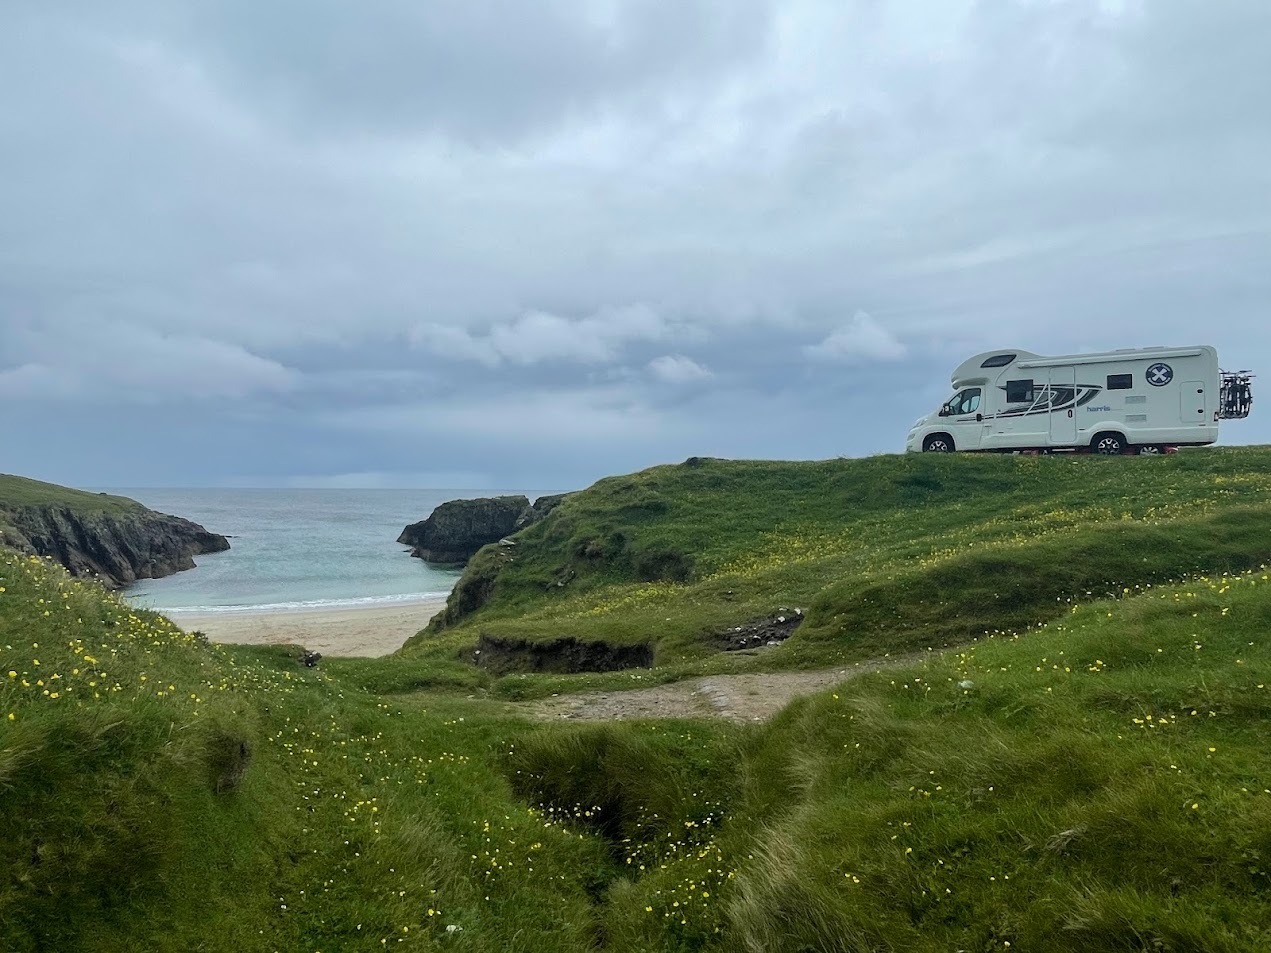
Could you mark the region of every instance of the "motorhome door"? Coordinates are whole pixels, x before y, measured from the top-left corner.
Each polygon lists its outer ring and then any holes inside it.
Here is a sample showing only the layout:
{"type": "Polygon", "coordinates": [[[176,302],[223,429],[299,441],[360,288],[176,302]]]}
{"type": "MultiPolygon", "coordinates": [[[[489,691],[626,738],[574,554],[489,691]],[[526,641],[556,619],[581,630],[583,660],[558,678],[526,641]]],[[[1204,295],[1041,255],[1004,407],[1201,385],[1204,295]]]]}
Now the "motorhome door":
{"type": "Polygon", "coordinates": [[[948,424],[957,450],[971,450],[978,449],[981,443],[983,412],[982,404],[983,394],[982,388],[977,386],[964,389],[955,395],[945,406],[942,415],[948,418],[948,424]]]}
{"type": "Polygon", "coordinates": [[[1075,416],[1076,379],[1074,366],[1051,367],[1049,380],[1050,386],[1050,444],[1057,446],[1074,446],[1077,441],[1077,422],[1075,416]]]}

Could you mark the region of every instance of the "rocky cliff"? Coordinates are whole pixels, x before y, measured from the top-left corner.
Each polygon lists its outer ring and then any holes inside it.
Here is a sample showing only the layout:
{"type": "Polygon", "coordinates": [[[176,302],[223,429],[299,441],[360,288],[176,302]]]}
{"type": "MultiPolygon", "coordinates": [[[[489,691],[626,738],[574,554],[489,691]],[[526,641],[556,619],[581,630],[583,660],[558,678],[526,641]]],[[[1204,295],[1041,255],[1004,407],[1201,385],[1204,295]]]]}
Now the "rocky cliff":
{"type": "Polygon", "coordinates": [[[229,549],[227,539],[185,519],[158,513],[130,499],[74,490],[22,478],[0,475],[0,545],[56,560],[77,576],[97,577],[109,587],[120,587],[142,578],[157,578],[194,567],[195,556],[229,549]]]}
{"type": "Polygon", "coordinates": [[[483,546],[497,541],[515,531],[517,520],[530,504],[526,496],[501,496],[501,497],[451,501],[438,506],[426,520],[405,527],[397,542],[413,547],[410,555],[437,563],[464,563],[483,546]]]}
{"type": "Polygon", "coordinates": [[[438,506],[427,519],[407,526],[399,537],[398,542],[412,547],[411,555],[436,563],[464,563],[484,546],[495,542],[541,519],[570,494],[542,496],[531,505],[528,498],[521,495],[451,501],[438,506]]]}

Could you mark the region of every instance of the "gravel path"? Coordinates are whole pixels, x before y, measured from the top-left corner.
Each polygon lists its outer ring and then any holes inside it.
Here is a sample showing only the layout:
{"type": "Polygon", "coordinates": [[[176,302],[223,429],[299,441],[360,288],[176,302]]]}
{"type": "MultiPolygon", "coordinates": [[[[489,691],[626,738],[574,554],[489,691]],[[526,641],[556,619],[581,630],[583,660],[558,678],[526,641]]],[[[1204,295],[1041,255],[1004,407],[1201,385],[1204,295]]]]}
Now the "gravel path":
{"type": "Polygon", "coordinates": [[[544,720],[602,721],[632,719],[721,717],[737,721],[763,721],[774,715],[796,698],[823,690],[869,671],[910,661],[906,658],[859,664],[846,668],[823,671],[721,675],[698,678],[652,688],[556,696],[517,705],[522,712],[544,720]]]}

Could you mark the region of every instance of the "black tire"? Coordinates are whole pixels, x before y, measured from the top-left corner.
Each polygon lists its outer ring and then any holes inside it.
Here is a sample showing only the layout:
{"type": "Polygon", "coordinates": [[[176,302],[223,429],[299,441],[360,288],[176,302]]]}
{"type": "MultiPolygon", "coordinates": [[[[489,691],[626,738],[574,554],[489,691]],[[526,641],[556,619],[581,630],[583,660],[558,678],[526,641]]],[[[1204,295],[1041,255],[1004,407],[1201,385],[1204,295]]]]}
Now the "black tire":
{"type": "Polygon", "coordinates": [[[1162,455],[1166,452],[1163,447],[1159,445],[1142,445],[1137,448],[1137,453],[1140,455],[1162,455]]]}
{"type": "Polygon", "coordinates": [[[1092,453],[1100,455],[1120,455],[1124,453],[1127,447],[1127,442],[1121,434],[1113,432],[1104,432],[1096,435],[1091,444],[1092,453]]]}
{"type": "Polygon", "coordinates": [[[929,436],[924,440],[923,447],[924,452],[950,453],[955,451],[955,446],[952,437],[946,434],[934,434],[929,436]]]}

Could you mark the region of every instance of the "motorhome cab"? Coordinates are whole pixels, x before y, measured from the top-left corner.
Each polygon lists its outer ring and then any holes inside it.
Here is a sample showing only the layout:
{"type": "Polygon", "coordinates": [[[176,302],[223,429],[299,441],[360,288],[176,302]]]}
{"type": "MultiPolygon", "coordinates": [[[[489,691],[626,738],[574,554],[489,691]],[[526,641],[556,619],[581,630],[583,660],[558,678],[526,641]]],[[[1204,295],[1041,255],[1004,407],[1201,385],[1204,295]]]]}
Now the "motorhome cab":
{"type": "Polygon", "coordinates": [[[953,396],[935,412],[919,420],[908,434],[907,451],[948,452],[1064,449],[1105,454],[1160,453],[1179,446],[1209,445],[1217,441],[1219,420],[1248,416],[1251,402],[1249,373],[1227,374],[1220,371],[1215,348],[1207,346],[1173,348],[1147,348],[1046,358],[1020,349],[987,351],[967,360],[952,373],[953,396]]]}

